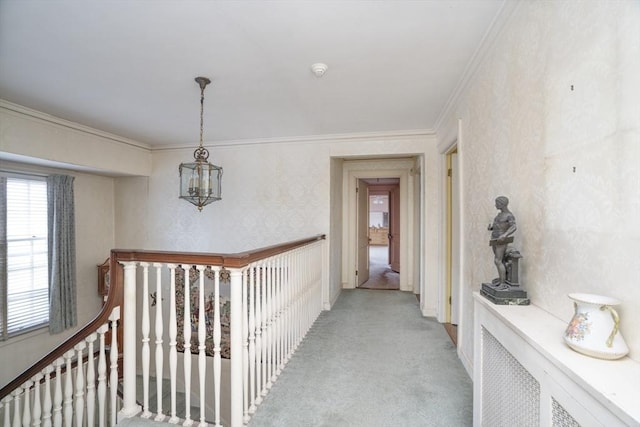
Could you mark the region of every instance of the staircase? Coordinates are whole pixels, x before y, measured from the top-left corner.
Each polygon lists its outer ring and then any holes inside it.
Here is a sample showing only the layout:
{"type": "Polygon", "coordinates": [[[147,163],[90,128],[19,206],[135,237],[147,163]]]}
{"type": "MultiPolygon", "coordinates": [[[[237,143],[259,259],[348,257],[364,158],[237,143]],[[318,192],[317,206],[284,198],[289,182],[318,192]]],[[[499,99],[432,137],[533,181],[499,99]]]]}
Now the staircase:
{"type": "Polygon", "coordinates": [[[322,298],[324,239],[323,235],[234,255],[112,250],[109,266],[110,284],[108,298],[100,314],[80,331],[0,390],[0,423],[5,427],[114,426],[125,418],[138,417],[165,423],[241,426],[249,421],[322,309],[322,298]]]}

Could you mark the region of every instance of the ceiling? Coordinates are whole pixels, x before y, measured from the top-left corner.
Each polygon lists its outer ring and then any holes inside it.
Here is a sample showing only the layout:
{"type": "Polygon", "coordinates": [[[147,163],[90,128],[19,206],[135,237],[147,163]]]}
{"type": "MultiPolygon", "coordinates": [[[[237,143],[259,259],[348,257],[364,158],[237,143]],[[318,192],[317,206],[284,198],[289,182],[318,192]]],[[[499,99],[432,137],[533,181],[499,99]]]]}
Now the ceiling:
{"type": "Polygon", "coordinates": [[[205,90],[204,139],[206,143],[315,137],[329,135],[423,131],[432,132],[449,98],[460,83],[467,68],[505,0],[344,1],[320,0],[276,1],[230,1],[0,0],[0,99],[136,141],[152,148],[197,145],[199,137],[200,89],[193,79],[201,74],[214,80],[205,90]],[[329,68],[321,79],[311,72],[311,64],[325,62],[329,68]]]}

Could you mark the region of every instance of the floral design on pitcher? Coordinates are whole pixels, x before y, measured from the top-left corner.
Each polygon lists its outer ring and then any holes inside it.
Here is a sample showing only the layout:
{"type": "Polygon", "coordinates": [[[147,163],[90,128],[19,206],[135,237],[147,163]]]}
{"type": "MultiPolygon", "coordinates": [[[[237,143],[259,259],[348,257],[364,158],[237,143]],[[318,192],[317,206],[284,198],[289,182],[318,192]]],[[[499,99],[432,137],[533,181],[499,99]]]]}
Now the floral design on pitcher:
{"type": "Polygon", "coordinates": [[[582,341],[586,334],[590,333],[591,322],[589,322],[589,313],[576,313],[569,324],[565,332],[565,336],[570,339],[578,341],[582,341]]]}

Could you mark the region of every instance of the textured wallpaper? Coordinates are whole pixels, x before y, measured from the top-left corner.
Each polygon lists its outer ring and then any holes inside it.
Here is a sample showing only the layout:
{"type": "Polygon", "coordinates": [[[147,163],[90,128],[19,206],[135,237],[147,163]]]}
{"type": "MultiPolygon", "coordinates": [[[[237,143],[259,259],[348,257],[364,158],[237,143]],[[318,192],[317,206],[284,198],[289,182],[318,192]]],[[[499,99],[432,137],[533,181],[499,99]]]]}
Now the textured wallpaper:
{"type": "MultiPolygon", "coordinates": [[[[635,360],[640,360],[640,181],[640,4],[634,1],[592,1],[544,2],[522,2],[515,11],[460,99],[455,115],[462,120],[463,195],[466,208],[463,214],[465,225],[465,311],[473,310],[472,292],[496,275],[488,240],[487,225],[497,213],[492,202],[497,195],[506,195],[519,224],[514,245],[523,253],[521,280],[533,302],[564,321],[571,319],[573,308],[567,293],[585,292],[611,296],[620,299],[621,330],[635,360]]],[[[473,327],[468,323],[464,328],[461,350],[469,360],[473,359],[473,327]]]]}
{"type": "Polygon", "coordinates": [[[232,253],[272,245],[329,231],[329,158],[322,155],[323,149],[310,144],[299,145],[276,144],[268,146],[256,145],[210,149],[212,162],[225,168],[222,179],[222,200],[205,207],[200,213],[195,206],[177,198],[179,184],[178,163],[192,160],[192,150],[167,151],[154,154],[152,175],[149,180],[148,238],[146,244],[148,248],[165,250],[217,252],[232,253]]]}
{"type": "MultiPolygon", "coordinates": [[[[327,234],[326,254],[328,287],[325,294],[325,302],[333,301],[341,289],[342,225],[342,159],[369,157],[423,156],[430,174],[434,174],[438,160],[435,136],[414,136],[363,138],[223,146],[210,148],[210,161],[224,168],[222,183],[222,200],[207,206],[200,213],[194,205],[178,199],[179,178],[178,165],[193,158],[192,149],[154,151],[152,173],[149,178],[117,178],[116,183],[116,242],[120,246],[157,250],[234,253],[280,243],[319,234],[327,234]]],[[[438,201],[436,180],[423,185],[431,200],[426,213],[431,235],[437,235],[436,228],[438,201]]],[[[437,261],[434,256],[427,260],[429,307],[435,307],[437,261]]],[[[436,253],[437,239],[428,239],[426,253],[436,253]]],[[[399,160],[390,160],[386,167],[395,167],[399,160]]]]}

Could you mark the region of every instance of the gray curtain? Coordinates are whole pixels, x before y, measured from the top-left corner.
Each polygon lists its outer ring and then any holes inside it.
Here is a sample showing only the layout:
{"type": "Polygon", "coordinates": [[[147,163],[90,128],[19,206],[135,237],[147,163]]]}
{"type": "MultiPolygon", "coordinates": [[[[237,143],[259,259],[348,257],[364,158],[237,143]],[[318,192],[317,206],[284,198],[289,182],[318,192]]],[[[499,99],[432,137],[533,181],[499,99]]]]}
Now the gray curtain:
{"type": "Polygon", "coordinates": [[[7,317],[7,303],[6,299],[7,285],[7,265],[6,260],[7,256],[6,213],[6,188],[7,182],[6,177],[0,176],[0,341],[3,341],[7,339],[6,333],[7,317]]]}
{"type": "Polygon", "coordinates": [[[50,319],[49,326],[50,333],[58,333],[77,325],[76,293],[76,266],[74,197],[73,185],[74,177],[62,175],[47,176],[48,224],[48,246],[49,280],[50,319]]]}

